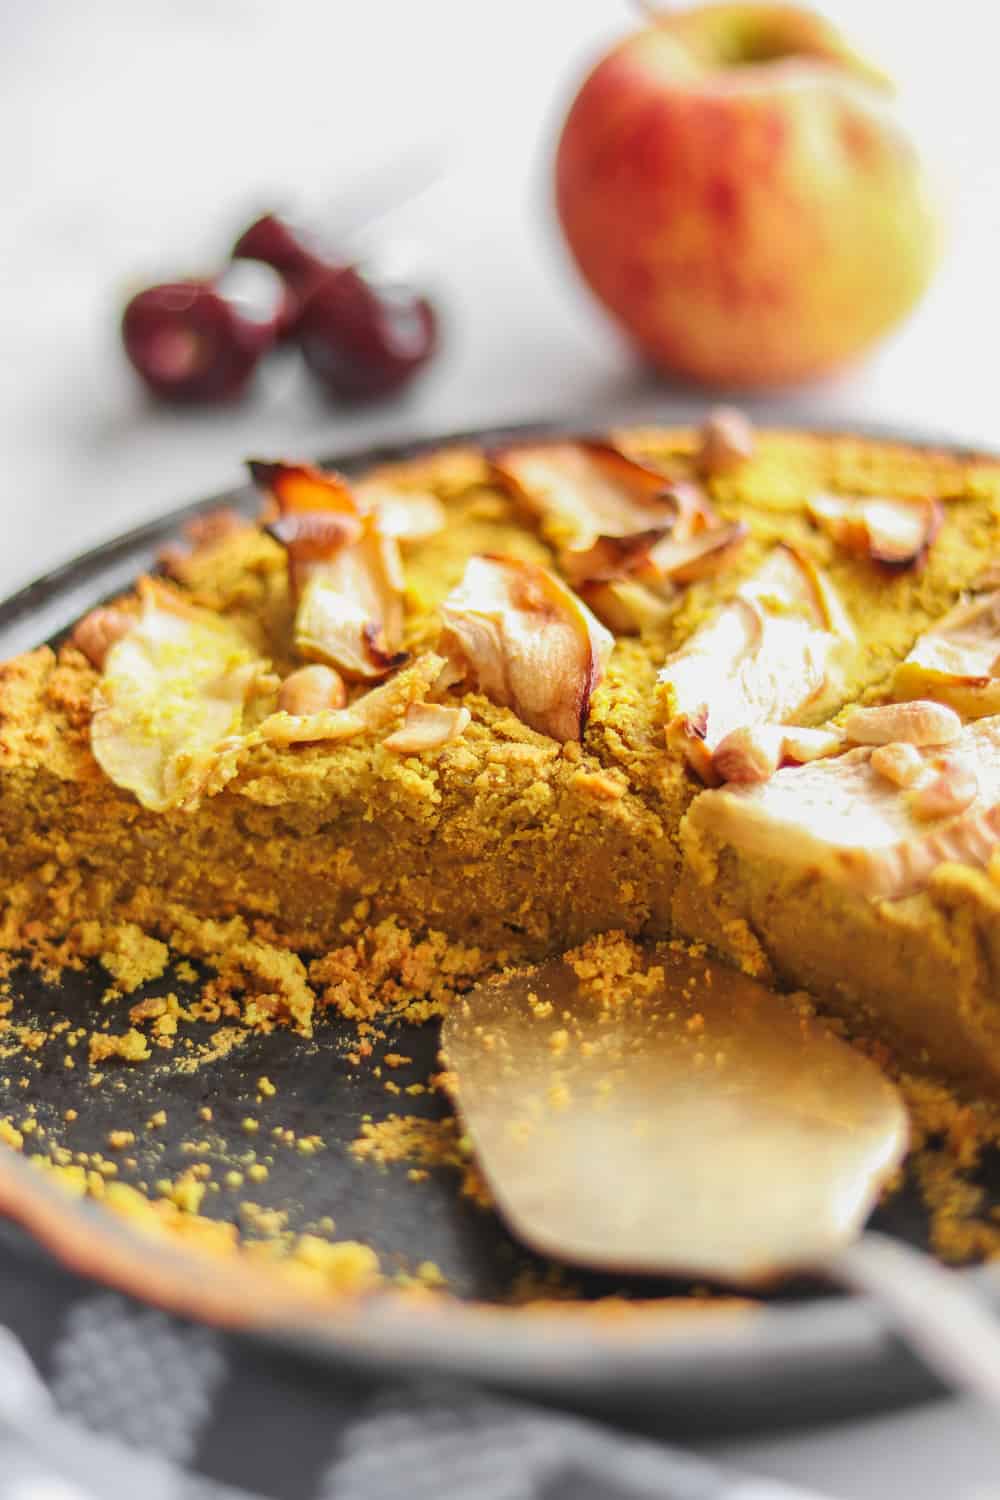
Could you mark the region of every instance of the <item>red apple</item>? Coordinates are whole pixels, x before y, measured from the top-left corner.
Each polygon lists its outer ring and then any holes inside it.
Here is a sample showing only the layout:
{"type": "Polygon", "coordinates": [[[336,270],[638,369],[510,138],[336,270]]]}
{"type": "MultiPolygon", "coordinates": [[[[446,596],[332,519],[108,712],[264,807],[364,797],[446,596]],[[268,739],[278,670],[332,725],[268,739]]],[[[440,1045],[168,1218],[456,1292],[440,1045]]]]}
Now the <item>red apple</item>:
{"type": "Polygon", "coordinates": [[[570,247],[592,290],[657,366],[710,383],[747,386],[783,383],[820,375],[863,350],[905,316],[925,290],[940,255],[939,222],[918,153],[890,112],[890,88],[883,75],[857,57],[825,20],[788,5],[722,3],[662,14],[603,58],[582,86],[564,125],[556,161],[557,209],[570,247]]]}

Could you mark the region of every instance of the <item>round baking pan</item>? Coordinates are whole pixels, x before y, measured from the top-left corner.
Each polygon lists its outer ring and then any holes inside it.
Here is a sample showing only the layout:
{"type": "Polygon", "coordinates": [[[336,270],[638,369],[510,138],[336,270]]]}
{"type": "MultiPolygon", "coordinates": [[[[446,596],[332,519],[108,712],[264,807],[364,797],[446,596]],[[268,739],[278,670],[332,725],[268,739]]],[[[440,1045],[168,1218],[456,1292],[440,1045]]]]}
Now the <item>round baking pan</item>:
{"type": "MultiPolygon", "coordinates": [[[[316,1134],[325,1144],[314,1155],[276,1147],[268,1182],[206,1198],[201,1211],[233,1218],[240,1197],[290,1211],[290,1228],[333,1218],[337,1236],[371,1243],[389,1271],[435,1262],[456,1297],[412,1300],[391,1296],[305,1308],[264,1271],[228,1259],[209,1266],[176,1244],[147,1237],[94,1203],[72,1201],[7,1147],[0,1147],[0,1208],[12,1222],[3,1232],[33,1261],[41,1285],[57,1263],[177,1311],[233,1327],[275,1349],[360,1380],[433,1376],[471,1380],[630,1424],[685,1436],[808,1422],[927,1398],[941,1388],[882,1324],[869,1302],[802,1281],[753,1304],[683,1302],[691,1289],[681,1283],[571,1273],[552,1281],[552,1268],[514,1243],[494,1214],[459,1195],[454,1169],[430,1166],[425,1181],[411,1181],[406,1163],[380,1168],[350,1152],[362,1118],[404,1113],[440,1120],[449,1110],[439,1094],[396,1095],[375,1074],[379,1053],[361,1070],[346,1058],[355,1028],[333,1016],[307,1041],[285,1030],[250,1038],[227,1054],[188,1072],[153,1063],[115,1074],[116,1087],[90,1088],[86,1068],[65,1070],[62,1047],[50,1042],[28,1057],[4,1062],[13,1099],[32,1103],[47,1140],[89,1153],[100,1149],[113,1129],[141,1132],[151,1113],[165,1108],[168,1123],[156,1134],[156,1176],[173,1176],[191,1163],[185,1147],[196,1134],[211,1135],[208,1153],[229,1160],[248,1144],[241,1122],[251,1114],[298,1137],[316,1134]],[[544,1289],[549,1283],[569,1301],[528,1311],[509,1305],[518,1288],[544,1289]],[[605,1298],[617,1295],[651,1302],[613,1315],[605,1298]],[[278,1091],[263,1111],[257,1081],[266,1073],[278,1091]],[[63,1121],[68,1108],[77,1110],[70,1138],[63,1121]]],[[[225,504],[253,514],[259,496],[248,486],[177,510],[70,561],[0,603],[0,658],[58,637],[85,609],[127,587],[190,516],[225,504]]],[[[19,970],[14,980],[18,1021],[87,1020],[108,982],[103,970],[67,972],[56,987],[19,970]]],[[[515,435],[603,430],[609,416],[586,414],[582,420],[460,433],[322,459],[349,473],[456,442],[496,445],[515,435]]],[[[401,1087],[434,1071],[437,1027],[389,1024],[381,1049],[413,1060],[396,1076],[401,1087]]],[[[877,1227],[926,1248],[927,1219],[915,1190],[907,1187],[876,1213],[877,1227]]],[[[857,425],[849,430],[869,436],[956,449],[946,439],[857,425]]],[[[968,1270],[988,1307],[1000,1308],[1000,1279],[990,1267],[968,1270]]],[[[990,1159],[980,1178],[990,1204],[1000,1204],[1000,1161],[990,1159]]],[[[183,992],[184,981],[170,974],[141,993],[183,992]]],[[[690,409],[656,412],[659,422],[690,419],[690,409]]],[[[153,1171],[149,1159],[134,1174],[153,1171]]]]}

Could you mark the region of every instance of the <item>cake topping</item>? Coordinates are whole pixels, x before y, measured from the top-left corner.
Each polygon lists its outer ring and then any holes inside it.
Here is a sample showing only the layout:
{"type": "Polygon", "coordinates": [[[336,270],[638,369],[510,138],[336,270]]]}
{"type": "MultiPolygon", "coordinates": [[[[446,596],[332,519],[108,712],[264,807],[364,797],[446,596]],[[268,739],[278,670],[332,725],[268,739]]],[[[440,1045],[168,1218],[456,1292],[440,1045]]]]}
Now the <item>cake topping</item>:
{"type": "Polygon", "coordinates": [[[910,787],[923,776],[926,768],[924,759],[914,744],[905,742],[892,742],[877,746],[872,751],[870,762],[873,771],[902,788],[910,787]]]}
{"type": "Polygon", "coordinates": [[[423,540],[435,534],[444,528],[447,519],[444,507],[436,495],[428,491],[413,491],[394,488],[386,481],[371,478],[355,486],[355,494],[362,511],[376,511],[383,533],[404,542],[423,540]]]}
{"type": "Polygon", "coordinates": [[[581,440],[574,442],[545,442],[508,448],[494,453],[492,459],[494,477],[542,522],[546,535],[555,545],[583,550],[600,537],[627,537],[656,528],[671,529],[677,514],[677,504],[667,493],[669,483],[662,473],[629,457],[609,442],[581,440]]]}
{"type": "Polygon", "coordinates": [[[414,703],[407,709],[403,727],[386,737],[382,742],[385,749],[400,754],[411,755],[438,748],[459,737],[472,719],[467,707],[427,703],[414,703]]]}
{"type": "Polygon", "coordinates": [[[255,716],[261,717],[273,703],[277,682],[234,622],[191,605],[156,580],[144,579],[139,582],[141,610],[132,627],[107,651],[102,678],[95,690],[90,739],[95,758],[113,782],[134,792],[143,805],[156,811],[193,806],[205,789],[215,789],[235,772],[238,738],[255,716]]]}
{"type": "Polygon", "coordinates": [[[959,716],[947,706],[931,701],[913,700],[873,707],[852,709],[843,723],[846,738],[857,744],[884,746],[896,741],[916,746],[934,746],[950,744],[960,737],[962,725],[959,716]]]}
{"type": "Polygon", "coordinates": [[[747,784],[767,780],[781,765],[805,763],[837,752],[845,746],[843,736],[835,731],[819,728],[806,728],[769,724],[759,724],[732,730],[716,747],[713,757],[713,770],[721,780],[747,784]]]}
{"type": "Polygon", "coordinates": [[[713,761],[715,751],[734,730],[779,723],[817,701],[839,681],[838,656],[853,633],[839,600],[814,563],[785,545],[777,547],[753,576],[741,585],[733,599],[666,662],[658,677],[666,711],[668,744],[679,751],[703,780],[715,785],[721,776],[713,761]]]}
{"type": "Polygon", "coordinates": [[[255,483],[270,496],[283,517],[294,515],[337,515],[358,519],[367,513],[377,514],[383,533],[402,541],[421,540],[443,529],[446,518],[443,506],[436,496],[426,491],[410,491],[393,486],[388,480],[374,477],[352,485],[340,474],[305,464],[252,460],[249,465],[255,483]]]}
{"type": "Polygon", "coordinates": [[[350,678],[377,678],[399,666],[407,658],[400,650],[403,631],[403,577],[397,542],[382,533],[375,514],[364,517],[359,541],[334,548],[329,557],[309,562],[309,572],[298,605],[294,629],[296,647],[303,657],[332,664],[350,678]]]}
{"type": "Polygon", "coordinates": [[[252,478],[260,490],[269,496],[281,515],[332,512],[357,516],[361,508],[347,480],[337,472],[322,470],[312,465],[279,461],[249,460],[248,465],[252,478]]]}
{"type": "Polygon", "coordinates": [[[599,536],[587,549],[570,549],[560,554],[560,565],[571,583],[580,584],[630,578],[668,598],[677,586],[711,576],[721,569],[747,537],[749,528],[743,523],[722,524],[716,517],[701,516],[698,529],[689,530],[687,522],[679,520],[676,529],[656,528],[626,537],[599,536]]]}
{"type": "Polygon", "coordinates": [[[977,798],[979,783],[975,768],[968,758],[956,753],[947,753],[936,757],[928,764],[926,772],[912,783],[907,795],[911,810],[918,819],[930,820],[953,815],[964,811],[977,798]]]}
{"type": "Polygon", "coordinates": [[[737,408],[724,406],[712,409],[700,430],[700,444],[697,462],[700,472],[708,478],[719,477],[735,472],[752,458],[754,451],[754,432],[749,418],[737,408]]]}
{"type": "Polygon", "coordinates": [[[895,668],[891,686],[894,698],[907,699],[922,693],[949,703],[966,717],[978,717],[1000,712],[1000,591],[992,591],[959,603],[919,638],[904,661],[895,668]]]}
{"type": "Polygon", "coordinates": [[[845,550],[893,570],[915,568],[923,563],[941,524],[942,514],[940,505],[936,500],[854,496],[823,492],[812,497],[807,507],[813,520],[845,550]]]}
{"type": "Polygon", "coordinates": [[[870,897],[899,899],[922,889],[940,864],[949,861],[984,867],[1000,841],[1000,717],[966,725],[954,747],[944,752],[911,746],[891,747],[900,766],[916,755],[921,766],[900,772],[909,785],[903,789],[896,774],[886,775],[889,746],[874,750],[862,746],[837,757],[781,769],[760,786],[722,788],[697,797],[688,816],[692,837],[707,832],[744,852],[807,868],[870,897]]]}
{"type": "Polygon", "coordinates": [[[297,716],[315,714],[326,710],[344,708],[347,696],[343,678],[332,668],[318,663],[297,670],[284,680],[279,691],[277,703],[278,710],[297,716]]]}
{"type": "Polygon", "coordinates": [[[88,659],[97,670],[102,670],[108,650],[137,622],[135,616],[113,606],[95,608],[79,620],[71,633],[70,640],[88,659]]]}
{"type": "Polygon", "coordinates": [[[617,635],[639,635],[662,626],[675,608],[671,598],[632,579],[584,582],[578,586],[577,592],[599,620],[617,635]]]}
{"type": "Polygon", "coordinates": [[[510,558],[483,556],[470,559],[462,580],[441,605],[443,628],[440,647],[457,673],[471,681],[495,703],[511,708],[527,725],[560,741],[581,739],[588,719],[591,696],[602,676],[614,639],[568,587],[542,566],[510,558]]]}

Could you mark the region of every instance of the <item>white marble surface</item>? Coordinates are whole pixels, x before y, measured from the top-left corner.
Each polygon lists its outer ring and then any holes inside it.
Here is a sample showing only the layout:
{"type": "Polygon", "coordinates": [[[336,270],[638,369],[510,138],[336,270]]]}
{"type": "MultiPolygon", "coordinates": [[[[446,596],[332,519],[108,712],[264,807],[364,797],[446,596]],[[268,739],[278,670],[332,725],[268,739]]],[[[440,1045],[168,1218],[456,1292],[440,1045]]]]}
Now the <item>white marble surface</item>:
{"type": "MultiPolygon", "coordinates": [[[[310,453],[483,422],[585,410],[593,415],[635,399],[647,413],[666,408],[677,394],[644,373],[572,277],[553,227],[547,188],[553,132],[584,66],[632,21],[626,0],[423,1],[269,0],[12,0],[0,13],[0,139],[4,144],[4,211],[0,219],[0,409],[3,419],[4,546],[0,552],[0,595],[85,546],[174,504],[235,482],[245,453],[310,453]],[[441,184],[382,226],[379,236],[420,246],[446,316],[445,348],[433,369],[404,402],[345,414],[322,404],[290,361],[273,366],[247,404],[228,411],[177,414],[148,404],[117,351],[116,317],[126,287],[144,278],[210,266],[257,207],[288,198],[331,200],[397,156],[402,143],[440,153],[449,168],[441,184]]],[[[866,364],[828,384],[764,403],[761,410],[806,417],[883,420],[1000,445],[996,399],[997,265],[1000,260],[1000,165],[992,17],[980,0],[951,0],[947,7],[845,0],[827,8],[902,79],[908,108],[951,187],[952,244],[949,259],[919,313],[866,364]]],[[[975,1413],[957,1402],[801,1437],[740,1444],[728,1451],[760,1469],[849,1500],[985,1500],[1000,1471],[1000,1450],[975,1413]]]]}

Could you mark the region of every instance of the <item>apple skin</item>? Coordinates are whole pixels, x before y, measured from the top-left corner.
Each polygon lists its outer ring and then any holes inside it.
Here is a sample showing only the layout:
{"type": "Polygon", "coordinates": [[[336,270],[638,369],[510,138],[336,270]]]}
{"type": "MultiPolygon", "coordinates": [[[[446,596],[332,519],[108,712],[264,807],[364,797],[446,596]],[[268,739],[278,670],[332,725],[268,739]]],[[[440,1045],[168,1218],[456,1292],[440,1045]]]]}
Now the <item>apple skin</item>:
{"type": "Polygon", "coordinates": [[[897,323],[924,293],[939,259],[942,237],[938,216],[916,148],[890,115],[885,78],[850,52],[826,23],[807,12],[783,6],[722,4],[666,15],[620,44],[597,65],[574,100],[561,136],[556,157],[556,203],[565,235],[586,282],[655,365],[708,384],[749,387],[783,384],[819,376],[857,355],[897,323]]]}

